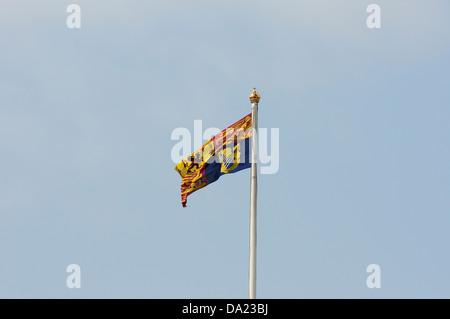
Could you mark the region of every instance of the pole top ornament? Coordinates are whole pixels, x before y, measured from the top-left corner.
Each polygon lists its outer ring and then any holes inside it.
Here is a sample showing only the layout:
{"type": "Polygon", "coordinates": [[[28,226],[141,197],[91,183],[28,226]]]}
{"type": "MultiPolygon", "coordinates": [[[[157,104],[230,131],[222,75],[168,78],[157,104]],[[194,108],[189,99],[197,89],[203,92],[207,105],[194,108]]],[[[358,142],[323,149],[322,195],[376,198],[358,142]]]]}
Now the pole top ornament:
{"type": "Polygon", "coordinates": [[[249,98],[252,103],[257,102],[255,103],[259,103],[260,99],[260,94],[256,92],[256,88],[253,88],[253,91],[249,97],[249,98]]]}

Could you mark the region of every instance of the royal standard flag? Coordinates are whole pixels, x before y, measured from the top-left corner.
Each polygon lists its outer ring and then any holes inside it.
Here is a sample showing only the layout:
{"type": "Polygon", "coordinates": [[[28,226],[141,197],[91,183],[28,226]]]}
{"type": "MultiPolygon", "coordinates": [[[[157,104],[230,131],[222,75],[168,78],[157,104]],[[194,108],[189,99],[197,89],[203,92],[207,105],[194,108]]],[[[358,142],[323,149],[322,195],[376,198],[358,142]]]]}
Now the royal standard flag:
{"type": "Polygon", "coordinates": [[[181,187],[181,199],[183,207],[186,207],[187,200],[187,196],[196,191],[218,180],[220,176],[236,172],[251,167],[250,158],[250,144],[252,132],[252,120],[251,113],[246,116],[222,131],[209,140],[198,150],[185,158],[175,166],[175,170],[179,173],[182,178],[181,187]]]}

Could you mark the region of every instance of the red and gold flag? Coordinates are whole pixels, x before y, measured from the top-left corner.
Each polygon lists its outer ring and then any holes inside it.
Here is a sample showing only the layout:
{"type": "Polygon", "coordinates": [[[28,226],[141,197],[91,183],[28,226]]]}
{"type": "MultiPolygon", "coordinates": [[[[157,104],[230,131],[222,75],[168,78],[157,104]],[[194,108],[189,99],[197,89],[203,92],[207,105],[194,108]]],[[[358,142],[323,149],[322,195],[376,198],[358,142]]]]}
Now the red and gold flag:
{"type": "Polygon", "coordinates": [[[249,114],[222,131],[205,143],[201,148],[185,158],[175,166],[175,170],[179,173],[182,178],[181,187],[181,199],[183,207],[186,207],[187,200],[187,196],[200,189],[218,180],[221,175],[232,173],[251,167],[250,158],[250,144],[252,132],[252,125],[251,114],[249,114]]]}

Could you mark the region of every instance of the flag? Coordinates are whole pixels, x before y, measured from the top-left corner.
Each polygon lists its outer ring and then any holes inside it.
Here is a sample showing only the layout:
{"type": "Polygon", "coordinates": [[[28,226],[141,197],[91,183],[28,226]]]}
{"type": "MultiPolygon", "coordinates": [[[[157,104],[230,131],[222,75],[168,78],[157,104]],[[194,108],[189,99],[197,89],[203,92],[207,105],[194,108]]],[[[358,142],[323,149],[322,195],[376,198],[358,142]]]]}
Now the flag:
{"type": "Polygon", "coordinates": [[[187,200],[187,196],[200,189],[218,180],[220,176],[236,172],[251,167],[250,158],[250,144],[252,132],[252,116],[251,113],[246,116],[208,140],[201,148],[185,158],[173,168],[182,176],[181,189],[181,199],[183,207],[186,207],[187,200]]]}

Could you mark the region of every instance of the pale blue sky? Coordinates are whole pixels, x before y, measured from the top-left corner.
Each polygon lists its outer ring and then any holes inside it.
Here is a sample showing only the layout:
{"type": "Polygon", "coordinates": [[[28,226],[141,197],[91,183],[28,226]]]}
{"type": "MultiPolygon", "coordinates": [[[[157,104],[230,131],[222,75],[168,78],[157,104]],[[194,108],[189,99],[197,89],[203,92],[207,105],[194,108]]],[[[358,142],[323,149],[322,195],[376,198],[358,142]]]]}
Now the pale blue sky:
{"type": "Polygon", "coordinates": [[[280,169],[276,175],[259,175],[257,296],[261,298],[450,298],[450,184],[450,26],[448,1],[251,1],[4,1],[0,5],[0,298],[248,298],[249,170],[225,177],[189,197],[188,208],[180,207],[180,179],[170,158],[172,130],[180,126],[193,130],[194,119],[203,119],[203,127],[225,128],[250,112],[249,94],[254,85],[261,94],[259,127],[280,128],[280,169]],[[66,6],[73,2],[81,5],[81,30],[66,28],[66,6]],[[381,30],[366,28],[366,8],[371,2],[381,5],[381,30]],[[66,266],[73,263],[81,265],[81,289],[66,288],[66,266]],[[366,288],[366,266],[373,263],[381,265],[381,289],[366,288]]]}

